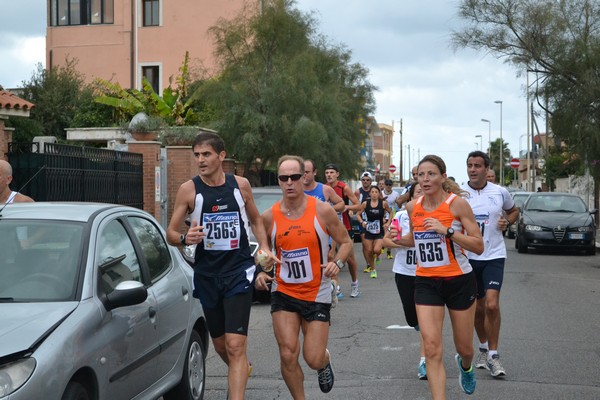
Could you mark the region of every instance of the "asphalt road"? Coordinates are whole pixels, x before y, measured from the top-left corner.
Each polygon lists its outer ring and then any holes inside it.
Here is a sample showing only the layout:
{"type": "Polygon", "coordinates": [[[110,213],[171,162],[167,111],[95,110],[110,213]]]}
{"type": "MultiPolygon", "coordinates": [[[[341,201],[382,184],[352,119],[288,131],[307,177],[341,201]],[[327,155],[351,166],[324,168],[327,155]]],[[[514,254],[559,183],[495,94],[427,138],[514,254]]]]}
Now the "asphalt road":
{"type": "MultiPolygon", "coordinates": [[[[593,256],[540,253],[518,254],[514,248],[514,240],[505,239],[509,252],[501,298],[502,320],[500,352],[508,376],[501,380],[492,378],[487,370],[477,370],[477,390],[471,397],[466,395],[458,388],[458,371],[452,358],[455,354],[448,316],[444,326],[444,347],[448,399],[600,399],[600,342],[597,335],[600,330],[600,255],[593,256]]],[[[384,259],[379,268],[379,279],[372,279],[359,271],[362,295],[359,299],[344,298],[333,312],[329,343],[335,374],[335,386],[328,396],[320,392],[315,373],[303,363],[307,399],[431,399],[426,381],[420,381],[416,378],[419,355],[417,333],[406,326],[391,270],[391,260],[384,259]]],[[[268,305],[255,305],[252,310],[248,353],[254,367],[248,383],[246,400],[291,399],[280,373],[277,347],[273,335],[268,305]]],[[[226,399],[226,367],[210,347],[207,363],[207,383],[205,400],[226,399]]],[[[341,278],[347,296],[351,279],[346,271],[341,278]]],[[[358,243],[355,247],[357,259],[362,260],[358,243]]]]}

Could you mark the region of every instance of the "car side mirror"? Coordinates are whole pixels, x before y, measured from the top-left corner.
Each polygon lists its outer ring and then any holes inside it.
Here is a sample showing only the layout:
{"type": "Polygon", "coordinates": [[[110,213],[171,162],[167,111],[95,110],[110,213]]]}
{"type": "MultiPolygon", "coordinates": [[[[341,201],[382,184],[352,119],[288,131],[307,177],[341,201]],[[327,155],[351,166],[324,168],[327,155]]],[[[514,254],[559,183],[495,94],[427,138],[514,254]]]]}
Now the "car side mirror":
{"type": "Polygon", "coordinates": [[[147,299],[148,293],[143,283],[136,281],[123,281],[118,284],[112,292],[106,295],[105,307],[109,311],[117,308],[135,305],[143,303],[147,299]]]}
{"type": "Polygon", "coordinates": [[[593,209],[588,212],[591,214],[596,214],[598,211],[598,209],[596,208],[593,209]]]}

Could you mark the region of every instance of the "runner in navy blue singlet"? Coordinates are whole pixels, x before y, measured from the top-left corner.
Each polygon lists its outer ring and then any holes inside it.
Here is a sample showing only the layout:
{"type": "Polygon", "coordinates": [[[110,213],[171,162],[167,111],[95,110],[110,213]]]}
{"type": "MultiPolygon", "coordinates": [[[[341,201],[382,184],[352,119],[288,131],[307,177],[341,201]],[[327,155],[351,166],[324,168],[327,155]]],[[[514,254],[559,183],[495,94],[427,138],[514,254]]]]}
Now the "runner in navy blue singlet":
{"type": "Polygon", "coordinates": [[[203,307],[209,332],[216,351],[228,366],[228,393],[231,400],[243,400],[250,367],[246,353],[248,328],[252,296],[252,286],[256,269],[248,241],[248,231],[250,225],[262,251],[266,252],[270,261],[278,261],[270,251],[262,218],[256,207],[249,182],[245,178],[224,173],[222,163],[226,155],[223,141],[216,133],[202,132],[196,137],[192,147],[198,170],[198,176],[182,184],[178,191],[171,220],[167,229],[167,238],[171,245],[196,245],[194,266],[194,296],[200,299],[203,307]],[[190,226],[185,228],[185,220],[190,221],[190,226]]]}

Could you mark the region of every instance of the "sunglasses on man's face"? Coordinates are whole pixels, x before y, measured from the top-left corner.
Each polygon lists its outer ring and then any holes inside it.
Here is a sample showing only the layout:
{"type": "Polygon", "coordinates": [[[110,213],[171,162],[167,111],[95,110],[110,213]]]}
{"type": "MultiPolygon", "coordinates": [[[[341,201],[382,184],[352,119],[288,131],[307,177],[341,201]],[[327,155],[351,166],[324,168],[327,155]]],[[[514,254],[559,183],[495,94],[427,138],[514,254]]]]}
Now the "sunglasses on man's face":
{"type": "Polygon", "coordinates": [[[367,182],[372,180],[369,180],[371,179],[366,178],[367,179],[363,179],[361,180],[367,182]]]}
{"type": "Polygon", "coordinates": [[[283,182],[287,182],[290,178],[293,181],[297,181],[302,178],[303,174],[301,174],[297,173],[299,174],[283,175],[279,175],[278,177],[279,181],[283,182]]]}

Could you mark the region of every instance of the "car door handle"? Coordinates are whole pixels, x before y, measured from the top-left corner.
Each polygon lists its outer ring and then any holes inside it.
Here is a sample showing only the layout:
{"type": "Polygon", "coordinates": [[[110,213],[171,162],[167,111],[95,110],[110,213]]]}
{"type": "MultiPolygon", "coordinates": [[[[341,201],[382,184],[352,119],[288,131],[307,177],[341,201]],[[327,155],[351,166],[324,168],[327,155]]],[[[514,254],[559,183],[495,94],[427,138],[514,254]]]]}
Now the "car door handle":
{"type": "Polygon", "coordinates": [[[156,315],[156,311],[154,307],[150,307],[148,311],[149,311],[149,316],[150,318],[154,318],[156,315]]]}
{"type": "Polygon", "coordinates": [[[188,295],[189,292],[187,288],[186,287],[182,287],[182,295],[184,296],[188,295]]]}

